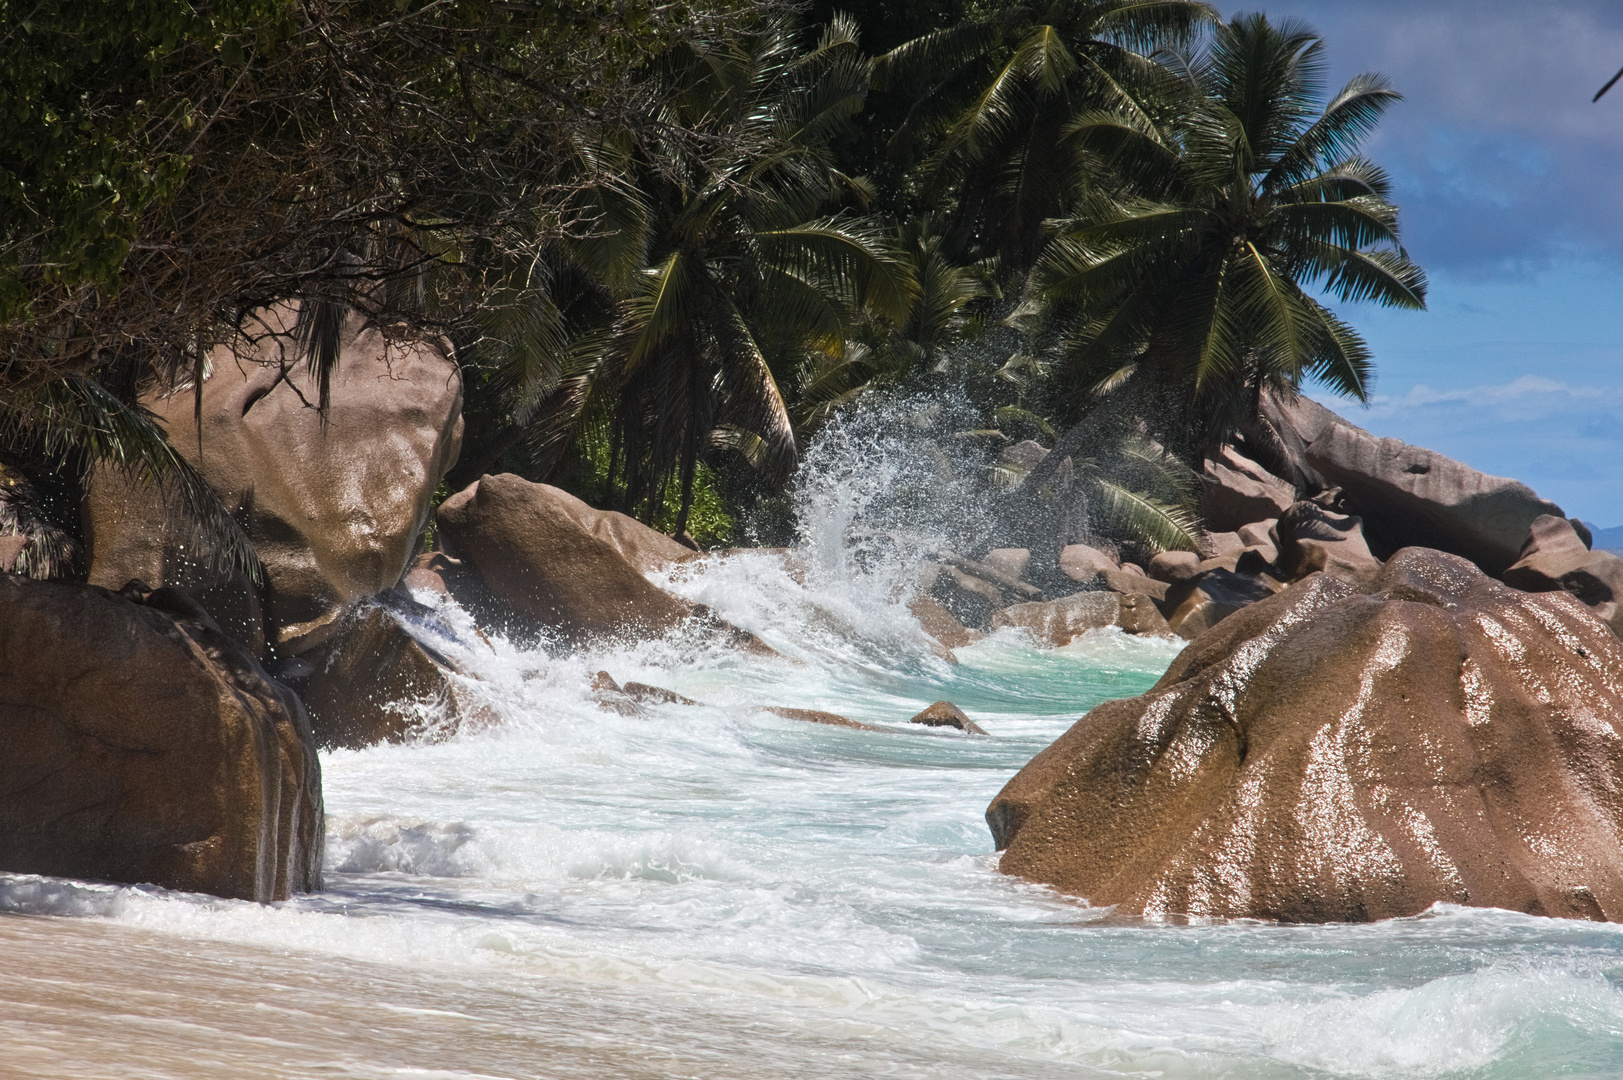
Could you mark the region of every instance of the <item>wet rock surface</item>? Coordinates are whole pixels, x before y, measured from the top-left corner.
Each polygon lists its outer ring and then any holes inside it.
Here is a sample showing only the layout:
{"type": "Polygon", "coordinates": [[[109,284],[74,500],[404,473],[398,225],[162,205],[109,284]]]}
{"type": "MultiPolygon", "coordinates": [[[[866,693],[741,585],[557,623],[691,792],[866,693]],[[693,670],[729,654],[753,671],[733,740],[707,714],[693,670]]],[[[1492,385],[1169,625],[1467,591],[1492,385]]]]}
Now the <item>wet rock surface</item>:
{"type": "Polygon", "coordinates": [[[986,735],[987,733],[950,701],[941,700],[934,703],[909,719],[908,723],[934,727],[951,727],[969,734],[986,735]]]}
{"type": "Polygon", "coordinates": [[[137,883],[265,902],[321,887],[323,819],[319,766],[308,720],[296,695],[276,681],[188,595],[176,589],[110,591],[0,575],[0,823],[0,870],[137,883]]]}
{"type": "Polygon", "coordinates": [[[835,713],[819,710],[788,707],[767,707],[765,711],[781,718],[824,725],[870,731],[885,730],[874,726],[861,723],[835,713]]]}
{"type": "Polygon", "coordinates": [[[929,595],[917,595],[909,603],[909,610],[919,622],[922,630],[943,648],[949,651],[969,645],[980,638],[980,633],[967,627],[944,605],[929,595]]]}
{"type": "MultiPolygon", "coordinates": [[[[597,512],[561,490],[506,474],[485,477],[445,501],[437,516],[442,534],[463,564],[476,571],[486,593],[468,597],[482,617],[522,630],[550,631],[571,642],[623,635],[653,635],[669,630],[697,613],[693,606],[651,584],[624,552],[625,539],[582,511],[597,512]]],[[[626,545],[642,559],[655,548],[652,544],[626,545]]]]}
{"type": "Polygon", "coordinates": [[[385,742],[441,741],[463,730],[476,730],[496,723],[496,713],[476,699],[457,679],[453,663],[415,639],[387,607],[366,602],[341,620],[330,643],[307,656],[312,672],[301,689],[317,743],[324,748],[358,749],[385,742]]]}
{"type": "Polygon", "coordinates": [[[1057,600],[1012,605],[995,613],[991,621],[991,628],[1017,627],[1028,631],[1038,643],[1061,648],[1088,631],[1117,626],[1121,611],[1121,598],[1111,591],[1091,591],[1078,593],[1057,600]]]}
{"type": "Polygon", "coordinates": [[[1592,611],[1566,592],[1522,593],[1487,578],[1466,560],[1426,549],[1406,549],[1362,588],[1320,573],[1239,612],[1190,644],[1151,692],[1097,707],[1016,775],[988,808],[987,818],[1003,854],[1002,870],[1132,913],[1323,922],[1413,915],[1440,901],[1572,918],[1623,920],[1623,644],[1592,611]]]}

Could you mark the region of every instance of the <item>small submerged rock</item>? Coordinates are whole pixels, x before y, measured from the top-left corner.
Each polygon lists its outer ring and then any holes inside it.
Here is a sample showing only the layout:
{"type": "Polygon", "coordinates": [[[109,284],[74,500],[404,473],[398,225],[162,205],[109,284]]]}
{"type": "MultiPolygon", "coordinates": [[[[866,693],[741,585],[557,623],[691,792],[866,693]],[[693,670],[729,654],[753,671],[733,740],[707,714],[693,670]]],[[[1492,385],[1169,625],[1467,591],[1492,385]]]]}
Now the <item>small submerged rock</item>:
{"type": "Polygon", "coordinates": [[[949,701],[942,700],[934,703],[911,718],[908,723],[937,727],[952,727],[969,734],[984,735],[989,734],[973,721],[956,706],[949,701]]]}
{"type": "Polygon", "coordinates": [[[765,711],[786,719],[870,731],[879,731],[884,729],[858,722],[837,714],[820,710],[816,710],[786,707],[767,707],[765,711]]]}

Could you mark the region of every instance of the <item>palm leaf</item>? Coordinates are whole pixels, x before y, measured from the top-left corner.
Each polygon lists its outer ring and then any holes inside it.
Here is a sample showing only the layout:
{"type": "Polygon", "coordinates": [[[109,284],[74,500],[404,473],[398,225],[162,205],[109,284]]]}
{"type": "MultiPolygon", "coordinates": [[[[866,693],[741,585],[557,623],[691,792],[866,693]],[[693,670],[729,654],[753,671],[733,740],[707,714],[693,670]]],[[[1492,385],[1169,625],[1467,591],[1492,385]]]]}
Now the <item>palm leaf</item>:
{"type": "Polygon", "coordinates": [[[1183,508],[1141,493],[1103,477],[1087,476],[1085,482],[1092,497],[1092,509],[1101,522],[1120,535],[1130,535],[1158,552],[1174,550],[1199,550],[1199,527],[1193,515],[1183,508]]]}
{"type": "Polygon", "coordinates": [[[171,496],[191,531],[189,546],[206,570],[223,574],[240,572],[257,584],[263,580],[262,566],[250,539],[197,469],[177,452],[152,414],[143,408],[124,401],[91,376],[72,376],[31,389],[7,410],[4,436],[14,443],[31,438],[42,442],[48,456],[60,459],[75,451],[83,455],[87,465],[102,465],[118,469],[137,482],[152,484],[167,496],[171,496]]]}

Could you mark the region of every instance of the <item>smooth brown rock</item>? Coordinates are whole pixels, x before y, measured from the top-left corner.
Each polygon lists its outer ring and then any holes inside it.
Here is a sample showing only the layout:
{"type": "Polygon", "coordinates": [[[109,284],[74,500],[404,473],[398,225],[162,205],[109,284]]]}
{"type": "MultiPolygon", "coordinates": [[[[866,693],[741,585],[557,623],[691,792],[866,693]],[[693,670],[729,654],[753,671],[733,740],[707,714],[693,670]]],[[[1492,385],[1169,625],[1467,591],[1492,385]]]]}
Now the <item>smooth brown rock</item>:
{"type": "Polygon", "coordinates": [[[1031,551],[1027,548],[998,548],[988,552],[981,561],[1016,580],[1022,579],[1031,560],[1031,551]]]}
{"type": "Polygon", "coordinates": [[[1200,502],[1201,516],[1210,528],[1222,531],[1238,530],[1241,526],[1276,517],[1296,501],[1296,492],[1292,484],[1274,475],[1230,446],[1225,446],[1214,459],[1209,459],[1204,462],[1200,502]]]}
{"type": "Polygon", "coordinates": [[[486,477],[444,501],[438,513],[439,529],[457,557],[474,569],[500,608],[484,614],[524,630],[548,630],[571,642],[616,636],[657,634],[672,629],[697,613],[691,605],[649,583],[615,545],[584,527],[573,505],[578,501],[557,489],[505,474],[486,477]]]}
{"type": "Polygon", "coordinates": [[[696,558],[700,554],[697,550],[622,513],[598,510],[562,489],[539,485],[547,489],[557,511],[573,520],[583,532],[598,539],[616,551],[641,574],[648,574],[696,558]]]}
{"type": "Polygon", "coordinates": [[[1005,597],[1021,600],[1031,600],[1044,598],[1041,589],[987,562],[966,558],[944,548],[938,554],[940,561],[948,567],[993,586],[1005,597]]]}
{"type": "Polygon", "coordinates": [[[1062,573],[1072,580],[1082,584],[1091,584],[1101,574],[1108,571],[1120,571],[1120,566],[1116,559],[1097,549],[1084,544],[1070,544],[1060,549],[1059,566],[1062,573]]]}
{"type": "Polygon", "coordinates": [[[996,613],[992,619],[992,628],[1015,627],[1025,629],[1041,644],[1062,647],[1088,631],[1117,626],[1121,615],[1121,596],[1111,591],[1087,591],[1056,600],[1012,605],[996,613]]]}
{"type": "Polygon", "coordinates": [[[1188,551],[1168,551],[1156,554],[1150,561],[1148,576],[1171,585],[1193,576],[1199,572],[1198,566],[1201,560],[1197,553],[1188,551]]]}
{"type": "Polygon", "coordinates": [[[1279,556],[1277,528],[1277,518],[1244,525],[1237,534],[1245,545],[1245,551],[1255,551],[1265,564],[1276,564],[1279,556]]]}
{"type": "Polygon", "coordinates": [[[1135,575],[1124,570],[1107,571],[1100,575],[1100,582],[1112,591],[1122,594],[1149,596],[1159,600],[1164,598],[1169,587],[1167,583],[1140,573],[1135,575]]]}
{"type": "Polygon", "coordinates": [[[622,692],[640,703],[657,704],[678,704],[686,706],[697,706],[699,702],[662,687],[632,681],[623,684],[622,692]]]}
{"type": "Polygon", "coordinates": [[[116,594],[102,589],[0,575],[0,827],[0,870],[127,882],[267,902],[320,887],[324,830],[319,765],[307,717],[296,695],[278,683],[190,597],[174,588],[116,594]]]}
{"type": "Polygon", "coordinates": [[[1161,607],[1171,631],[1187,640],[1192,640],[1238,611],[1272,595],[1274,591],[1267,582],[1259,578],[1240,575],[1222,567],[1214,567],[1170,587],[1161,607]]]}
{"type": "Polygon", "coordinates": [[[934,703],[911,718],[908,723],[937,727],[943,726],[955,728],[968,734],[985,735],[988,734],[951,702],[943,700],[934,703]]]}
{"type": "Polygon", "coordinates": [[[438,742],[464,730],[477,730],[499,722],[494,711],[474,698],[457,680],[452,663],[412,637],[387,608],[364,602],[339,622],[328,644],[306,656],[315,668],[302,694],[320,747],[357,749],[381,743],[438,742]]]}
{"type": "Polygon", "coordinates": [[[263,633],[284,656],[318,646],[332,624],[350,605],[398,584],[426,524],[432,492],[459,453],[462,431],[460,373],[444,342],[393,344],[353,312],[344,325],[325,418],[314,407],[320,393],[290,332],[294,308],[282,306],[250,316],[240,356],[224,345],[210,351],[211,373],[203,385],[201,438],[195,417],[195,395],[189,390],[142,402],[156,414],[177,451],[193,463],[248,533],[266,569],[262,596],[245,580],[220,578],[198,563],[194,541],[170,498],[117,470],[102,468],[92,474],[82,511],[91,583],[117,589],[131,579],[187,587],[232,634],[254,638],[255,607],[263,605],[263,633]]]}
{"type": "Polygon", "coordinates": [[[594,702],[601,708],[627,716],[643,716],[644,712],[639,703],[624,691],[608,672],[599,670],[590,683],[594,702]]]}
{"type": "Polygon", "coordinates": [[[451,596],[451,591],[447,577],[462,569],[462,563],[438,551],[423,552],[415,559],[400,583],[409,589],[421,590],[443,596],[451,596]]]}
{"type": "Polygon", "coordinates": [[[1319,573],[1233,616],[1188,646],[1148,694],[1099,706],[1019,772],[987,810],[1006,870],[1131,914],[1261,918],[1303,922],[1360,921],[1418,914],[1439,901],[1574,918],[1623,920],[1623,754],[1623,643],[1588,609],[1564,591],[1525,595],[1493,581],[1464,559],[1425,549],[1406,549],[1362,589],[1319,573]]]}
{"type": "Polygon", "coordinates": [[[918,595],[909,602],[909,610],[918,620],[923,631],[947,650],[964,647],[980,639],[981,634],[964,626],[948,608],[928,595],[918,595]]]}
{"type": "Polygon", "coordinates": [[[594,699],[600,707],[629,716],[646,715],[644,705],[678,704],[695,707],[699,702],[664,688],[634,681],[619,685],[607,671],[598,671],[591,682],[594,699]]]}
{"type": "Polygon", "coordinates": [[[1203,561],[1214,558],[1236,557],[1244,549],[1245,545],[1236,532],[1209,532],[1202,537],[1203,545],[1202,553],[1203,561]]]}
{"type": "Polygon", "coordinates": [[[1116,623],[1125,632],[1133,635],[1171,638],[1176,636],[1151,594],[1119,594],[1120,610],[1116,623]]]}
{"type": "Polygon", "coordinates": [[[1467,557],[1492,576],[1501,574],[1515,561],[1533,520],[1542,515],[1564,516],[1558,508],[1518,481],[1483,474],[1441,454],[1392,439],[1376,438],[1306,397],[1284,401],[1271,394],[1262,395],[1262,414],[1280,435],[1303,486],[1316,491],[1339,487],[1346,512],[1361,516],[1370,548],[1380,558],[1406,546],[1427,546],[1467,557]]]}
{"type": "Polygon", "coordinates": [[[878,731],[882,729],[855,721],[831,712],[787,707],[767,707],[764,711],[786,719],[805,722],[870,731],[878,731]]]}
{"type": "Polygon", "coordinates": [[[1526,591],[1539,592],[1565,589],[1590,606],[1623,600],[1623,559],[1608,551],[1591,551],[1569,520],[1552,516],[1543,516],[1535,520],[1517,562],[1503,573],[1505,584],[1526,591]]]}
{"type": "Polygon", "coordinates": [[[1363,536],[1361,519],[1355,516],[1335,513],[1309,501],[1295,503],[1280,517],[1275,528],[1278,544],[1277,564],[1287,580],[1297,580],[1315,572],[1325,572],[1353,583],[1361,583],[1380,570],[1380,561],[1373,556],[1363,536]]]}
{"type": "Polygon", "coordinates": [[[959,623],[967,628],[978,630],[987,628],[994,612],[1004,605],[1003,592],[995,585],[965,573],[954,566],[940,567],[926,596],[940,605],[959,623]]]}

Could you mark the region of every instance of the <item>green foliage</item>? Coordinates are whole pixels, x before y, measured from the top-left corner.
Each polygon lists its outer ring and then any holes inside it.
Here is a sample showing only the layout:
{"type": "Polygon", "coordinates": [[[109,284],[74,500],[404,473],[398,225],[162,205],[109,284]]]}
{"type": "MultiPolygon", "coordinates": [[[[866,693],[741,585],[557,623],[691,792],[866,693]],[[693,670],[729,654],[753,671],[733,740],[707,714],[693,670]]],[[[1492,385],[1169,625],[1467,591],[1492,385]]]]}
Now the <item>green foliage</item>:
{"type": "Polygon", "coordinates": [[[88,283],[113,291],[143,214],[153,204],[173,195],[186,179],[191,147],[207,126],[209,85],[241,73],[250,52],[270,47],[291,28],[291,0],[221,0],[200,6],[183,0],[47,0],[23,3],[0,2],[0,117],[4,117],[0,151],[0,324],[31,316],[35,283],[66,286],[88,283]]]}
{"type": "Polygon", "coordinates": [[[608,483],[621,493],[615,500],[653,520],[674,486],[681,502],[672,529],[686,528],[701,456],[731,455],[779,481],[791,472],[798,446],[785,392],[804,366],[843,357],[853,321],[865,316],[901,323],[909,313],[915,282],[877,225],[845,207],[866,197],[864,185],[834,168],[830,142],[861,104],[869,69],[848,22],[836,19],[810,47],[782,23],[683,43],[645,72],[651,90],[664,104],[665,128],[649,133],[610,129],[597,142],[615,148],[622,171],[616,185],[592,196],[616,229],[554,251],[537,323],[547,332],[526,348],[498,350],[506,386],[554,388],[549,399],[528,404],[522,392],[512,395],[514,421],[538,451],[557,453],[593,424],[607,425],[610,443],[608,483]],[[582,273],[590,277],[602,319],[569,324],[563,283],[582,273]]]}
{"type": "Polygon", "coordinates": [[[1053,327],[1073,402],[1137,396],[1139,410],[1168,442],[1193,458],[1253,420],[1263,391],[1292,395],[1308,376],[1356,400],[1367,400],[1372,360],[1361,337],[1308,293],[1316,282],[1341,299],[1415,309],[1424,307],[1425,277],[1399,243],[1397,215],[1384,173],[1356,149],[1397,95],[1379,75],[1358,75],[1321,108],[1322,42],[1298,23],[1274,25],[1250,15],[1218,28],[1206,53],[1189,66],[1190,105],[1174,123],[1158,126],[1124,113],[1096,112],[1077,117],[1068,128],[1072,143],[1122,174],[1121,188],[1095,191],[1057,232],[1031,274],[1022,316],[1036,332],[1053,327]]]}
{"type": "Polygon", "coordinates": [[[1322,45],[1306,28],[1250,16],[1223,25],[1197,0],[873,0],[854,19],[815,7],[819,33],[803,32],[774,0],[664,4],[649,0],[41,0],[22,8],[0,6],[0,342],[0,459],[121,464],[169,485],[226,562],[251,567],[251,553],[136,404],[142,394],[186,384],[255,306],[296,301],[302,357],[326,382],[343,311],[358,306],[389,336],[451,335],[465,366],[467,445],[452,488],[499,462],[716,543],[733,529],[728,499],[758,500],[789,476],[805,436],[831,415],[892,387],[960,386],[977,400],[987,426],[1057,444],[1049,462],[1021,481],[1029,494],[1068,456],[1092,518],[1158,547],[1183,546],[1194,523],[1163,446],[1189,461],[1255,419],[1258,395],[1316,379],[1352,397],[1367,396],[1373,364],[1366,345],[1311,294],[1419,308],[1426,282],[1401,247],[1385,174],[1357,151],[1395,94],[1379,76],[1361,76],[1321,105],[1322,45]]]}
{"type": "Polygon", "coordinates": [[[651,523],[654,528],[674,535],[685,531],[702,549],[725,546],[734,540],[737,524],[735,514],[728,504],[717,474],[701,462],[696,468],[692,487],[691,502],[684,515],[682,493],[675,487],[667,487],[664,501],[651,523]],[[683,521],[684,529],[676,528],[679,521],[683,521]]]}
{"type": "Polygon", "coordinates": [[[1161,116],[1176,94],[1168,71],[1146,57],[1159,48],[1186,44],[1215,11],[1195,0],[1052,0],[991,5],[949,26],[904,43],[876,61],[876,84],[913,83],[924,87],[890,142],[891,155],[910,160],[921,154],[921,195],[931,203],[949,197],[957,251],[999,255],[1010,268],[1028,266],[1042,243],[1042,222],[1063,211],[1078,192],[1086,190],[1090,172],[1060,150],[1065,125],[1082,110],[1099,109],[1146,120],[1161,116]]]}
{"type": "MultiPolygon", "coordinates": [[[[656,122],[631,70],[674,44],[727,19],[734,0],[657,6],[649,0],[564,0],[543,4],[480,0],[41,0],[19,7],[0,2],[0,283],[0,430],[0,457],[14,461],[47,447],[78,456],[57,463],[75,471],[101,461],[131,460],[189,483],[162,451],[162,432],[125,423],[140,396],[197,380],[215,347],[240,345],[244,315],[270,303],[298,304],[298,346],[326,395],[344,311],[358,307],[390,338],[454,334],[505,302],[484,303],[487,286],[551,245],[594,232],[598,222],[576,198],[598,167],[578,139],[607,116],[629,127],[656,122]],[[65,414],[39,388],[84,386],[107,390],[81,400],[80,429],[57,439],[65,414]]],[[[244,555],[217,512],[188,495],[177,506],[198,511],[221,551],[244,555]]]]}

